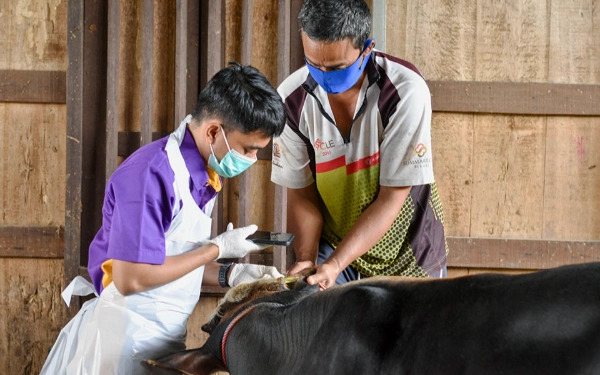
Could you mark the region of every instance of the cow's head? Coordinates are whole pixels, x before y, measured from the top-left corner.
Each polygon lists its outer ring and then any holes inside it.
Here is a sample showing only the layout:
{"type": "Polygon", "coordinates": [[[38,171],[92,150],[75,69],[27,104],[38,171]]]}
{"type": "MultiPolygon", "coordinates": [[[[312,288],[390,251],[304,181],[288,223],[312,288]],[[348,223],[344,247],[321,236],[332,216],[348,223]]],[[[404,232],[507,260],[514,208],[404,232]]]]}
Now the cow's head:
{"type": "Polygon", "coordinates": [[[244,283],[230,289],[225,295],[211,315],[207,323],[202,326],[202,330],[210,334],[214,329],[222,320],[226,320],[230,318],[244,305],[260,298],[274,295],[281,292],[293,290],[299,291],[307,287],[306,278],[315,273],[315,269],[308,269],[296,275],[274,279],[261,279],[251,283],[244,283]]]}
{"type": "MultiPolygon", "coordinates": [[[[210,333],[218,326],[221,321],[229,319],[241,308],[259,298],[272,296],[277,299],[276,294],[283,292],[311,290],[318,291],[318,286],[309,286],[306,282],[306,277],[316,272],[313,268],[296,275],[274,279],[262,279],[252,283],[241,284],[229,290],[219,304],[217,308],[212,314],[207,323],[202,326],[203,331],[210,333]]],[[[218,371],[226,371],[221,359],[214,356],[208,348],[206,343],[204,347],[179,352],[157,360],[149,360],[143,363],[149,373],[159,375],[186,374],[190,375],[194,374],[205,375],[212,374],[218,371]]]]}

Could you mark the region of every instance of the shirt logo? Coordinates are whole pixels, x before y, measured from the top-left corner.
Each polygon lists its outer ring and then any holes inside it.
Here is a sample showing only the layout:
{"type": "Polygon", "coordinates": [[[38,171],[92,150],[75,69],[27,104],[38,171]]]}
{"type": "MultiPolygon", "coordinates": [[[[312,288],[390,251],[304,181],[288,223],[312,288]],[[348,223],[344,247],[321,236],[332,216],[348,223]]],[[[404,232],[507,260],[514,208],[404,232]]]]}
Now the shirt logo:
{"type": "Polygon", "coordinates": [[[317,158],[321,156],[327,156],[332,154],[332,152],[330,149],[335,148],[334,139],[324,142],[319,139],[316,139],[313,145],[315,152],[317,158]]]}
{"type": "Polygon", "coordinates": [[[414,149],[415,154],[420,157],[422,157],[427,153],[427,149],[425,145],[423,143],[419,143],[414,149]]]}
{"type": "Polygon", "coordinates": [[[281,156],[281,149],[279,144],[273,141],[272,150],[273,157],[280,158],[281,156]]]}

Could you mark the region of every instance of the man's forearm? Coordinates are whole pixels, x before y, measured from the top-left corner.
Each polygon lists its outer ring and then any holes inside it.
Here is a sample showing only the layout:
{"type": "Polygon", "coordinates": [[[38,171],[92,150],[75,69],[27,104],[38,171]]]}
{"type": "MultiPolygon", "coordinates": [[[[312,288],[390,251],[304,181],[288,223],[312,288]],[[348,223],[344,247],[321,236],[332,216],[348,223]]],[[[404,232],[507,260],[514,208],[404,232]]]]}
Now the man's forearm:
{"type": "Polygon", "coordinates": [[[323,220],[319,208],[319,203],[318,193],[313,183],[308,187],[301,189],[288,189],[288,231],[294,234],[295,238],[292,244],[297,262],[304,261],[316,261],[319,242],[323,220]]]}
{"type": "Polygon", "coordinates": [[[355,260],[364,254],[370,249],[385,235],[400,212],[405,201],[410,192],[411,187],[385,187],[381,186],[378,197],[361,215],[353,226],[340,243],[326,262],[334,264],[338,267],[340,271],[344,269],[355,260]]]}

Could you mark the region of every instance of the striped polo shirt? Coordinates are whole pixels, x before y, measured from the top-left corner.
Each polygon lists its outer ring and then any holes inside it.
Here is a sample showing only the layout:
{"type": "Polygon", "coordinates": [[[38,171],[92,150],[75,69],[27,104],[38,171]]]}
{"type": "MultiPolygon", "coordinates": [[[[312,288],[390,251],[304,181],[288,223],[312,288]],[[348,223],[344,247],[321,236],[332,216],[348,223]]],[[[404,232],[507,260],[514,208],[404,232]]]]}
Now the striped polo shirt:
{"type": "Polygon", "coordinates": [[[375,199],[380,186],[412,186],[411,192],[390,229],[376,245],[352,264],[364,276],[383,275],[428,276],[437,275],[446,262],[447,248],[444,233],[442,209],[434,180],[431,149],[431,102],[429,90],[423,77],[412,64],[378,51],[373,51],[357,102],[354,119],[347,137],[337,128],[326,92],[311,77],[307,68],[303,67],[288,77],[277,89],[285,102],[287,113],[287,123],[281,136],[274,138],[271,179],[274,183],[290,188],[302,188],[315,183],[323,202],[322,211],[324,222],[322,230],[322,237],[335,248],[362,213],[375,199]]]}

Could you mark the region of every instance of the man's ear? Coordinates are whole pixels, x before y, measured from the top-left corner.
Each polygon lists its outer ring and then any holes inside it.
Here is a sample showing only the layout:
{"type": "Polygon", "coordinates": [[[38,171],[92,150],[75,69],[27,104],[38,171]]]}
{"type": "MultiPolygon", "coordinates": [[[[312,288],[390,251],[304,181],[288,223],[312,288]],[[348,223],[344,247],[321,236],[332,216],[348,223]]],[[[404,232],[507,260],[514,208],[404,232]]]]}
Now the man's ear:
{"type": "Polygon", "coordinates": [[[222,134],[220,130],[221,125],[219,122],[211,120],[212,121],[207,121],[205,124],[206,127],[204,132],[205,138],[206,136],[207,143],[215,145],[214,144],[217,138],[218,137],[222,134]]]}

